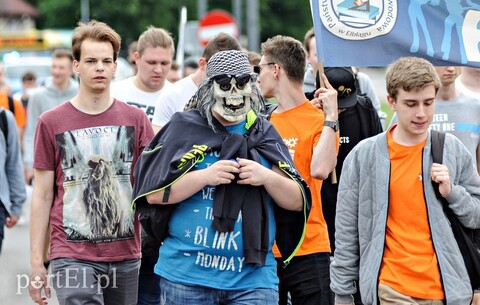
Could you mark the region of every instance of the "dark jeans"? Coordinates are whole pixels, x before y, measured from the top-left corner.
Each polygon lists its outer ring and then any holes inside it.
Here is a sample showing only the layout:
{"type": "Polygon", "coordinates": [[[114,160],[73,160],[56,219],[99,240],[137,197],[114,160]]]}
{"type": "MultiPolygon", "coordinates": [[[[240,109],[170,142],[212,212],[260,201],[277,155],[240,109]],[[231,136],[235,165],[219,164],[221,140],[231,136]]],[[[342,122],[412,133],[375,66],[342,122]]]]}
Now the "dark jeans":
{"type": "Polygon", "coordinates": [[[158,259],[158,256],[143,256],[141,260],[141,265],[139,277],[138,290],[138,296],[137,305],[160,305],[160,276],[154,273],[153,269],[158,259]]]}
{"type": "Polygon", "coordinates": [[[0,252],[1,254],[3,240],[4,238],[4,232],[5,228],[6,220],[8,214],[3,204],[3,203],[0,202],[0,252]]]}
{"type": "Polygon", "coordinates": [[[309,255],[295,257],[286,268],[283,268],[283,263],[277,259],[277,273],[280,280],[279,289],[279,305],[286,305],[288,299],[287,295],[290,291],[291,301],[291,305],[329,305],[334,303],[333,294],[330,289],[330,257],[329,253],[318,253],[309,255]]]}

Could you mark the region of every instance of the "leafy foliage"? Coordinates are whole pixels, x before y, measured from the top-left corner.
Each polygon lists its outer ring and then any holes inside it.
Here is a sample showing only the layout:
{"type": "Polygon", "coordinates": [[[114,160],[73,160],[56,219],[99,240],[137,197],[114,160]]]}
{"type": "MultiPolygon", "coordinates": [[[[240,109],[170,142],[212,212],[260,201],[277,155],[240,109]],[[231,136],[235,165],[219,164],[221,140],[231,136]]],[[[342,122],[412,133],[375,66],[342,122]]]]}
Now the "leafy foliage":
{"type": "MultiPolygon", "coordinates": [[[[124,46],[135,39],[150,25],[164,28],[170,32],[175,41],[178,39],[178,33],[180,10],[182,5],[187,6],[187,20],[198,20],[198,0],[98,0],[89,2],[90,18],[106,22],[122,36],[124,46]]],[[[260,33],[261,41],[278,34],[291,36],[302,41],[304,34],[312,25],[309,1],[273,0],[258,0],[260,24],[260,33]]],[[[60,0],[26,0],[41,11],[42,15],[37,22],[37,28],[74,28],[81,17],[81,0],[76,1],[60,0]]],[[[232,12],[232,1],[242,1],[242,34],[246,35],[247,17],[246,0],[208,0],[208,9],[221,9],[232,12]]]]}

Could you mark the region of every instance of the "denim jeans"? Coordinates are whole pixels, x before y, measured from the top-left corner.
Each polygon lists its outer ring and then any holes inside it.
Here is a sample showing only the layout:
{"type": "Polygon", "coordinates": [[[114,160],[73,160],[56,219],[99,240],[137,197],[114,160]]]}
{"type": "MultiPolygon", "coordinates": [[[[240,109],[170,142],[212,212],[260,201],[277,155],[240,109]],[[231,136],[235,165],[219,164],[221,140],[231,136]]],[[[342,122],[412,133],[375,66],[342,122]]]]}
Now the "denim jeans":
{"type": "Polygon", "coordinates": [[[138,300],[137,305],[160,305],[160,277],[152,272],[148,274],[149,273],[140,273],[139,277],[138,296],[138,300]]]}
{"type": "Polygon", "coordinates": [[[7,212],[2,202],[0,202],[0,252],[1,254],[3,240],[4,238],[4,233],[7,215],[7,212]]]}
{"type": "Polygon", "coordinates": [[[282,261],[278,260],[277,271],[280,280],[279,289],[279,293],[281,301],[279,305],[287,305],[287,294],[289,291],[291,298],[291,304],[296,305],[300,304],[305,305],[331,305],[334,301],[334,296],[330,289],[330,254],[326,253],[318,253],[302,256],[294,257],[288,266],[284,269],[282,261]]]}
{"type": "Polygon", "coordinates": [[[50,280],[53,284],[60,305],[78,305],[82,304],[97,305],[135,305],[137,302],[138,276],[140,265],[140,259],[115,262],[95,262],[72,259],[61,258],[52,260],[51,264],[52,270],[52,277],[50,280]]]}
{"type": "Polygon", "coordinates": [[[246,305],[278,305],[278,292],[272,289],[262,289],[240,290],[231,291],[229,290],[220,290],[206,287],[196,286],[189,286],[176,283],[169,281],[161,276],[160,282],[161,290],[161,304],[164,305],[246,305]]]}

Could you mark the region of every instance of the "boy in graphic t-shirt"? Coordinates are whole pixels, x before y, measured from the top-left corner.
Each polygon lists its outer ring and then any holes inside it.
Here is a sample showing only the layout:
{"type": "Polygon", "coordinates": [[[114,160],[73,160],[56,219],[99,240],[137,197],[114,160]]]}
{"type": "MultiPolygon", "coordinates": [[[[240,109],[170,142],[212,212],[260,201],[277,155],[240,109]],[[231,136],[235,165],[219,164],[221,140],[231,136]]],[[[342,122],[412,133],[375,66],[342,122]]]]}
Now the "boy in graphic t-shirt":
{"type": "Polygon", "coordinates": [[[130,206],[132,187],[131,171],[143,149],[154,135],[148,119],[143,111],[112,98],[109,86],[117,67],[116,61],[120,46],[120,36],[105,23],[91,21],[86,24],[80,23],[73,33],[72,46],[74,57],[74,67],[80,79],[79,93],[69,101],[46,112],[40,116],[36,129],[34,165],[35,184],[32,198],[31,237],[31,277],[34,282],[44,284],[39,287],[30,285],[30,294],[34,302],[42,305],[50,295],[50,284],[54,286],[60,304],[135,304],[137,300],[138,275],[140,264],[140,228],[138,220],[130,206]],[[51,238],[50,253],[52,274],[47,277],[47,271],[43,265],[43,257],[46,233],[51,226],[51,238]],[[45,296],[40,295],[44,288],[45,296]]]}
{"type": "Polygon", "coordinates": [[[408,56],[395,61],[387,70],[386,78],[389,106],[396,112],[398,123],[390,127],[386,132],[360,142],[345,159],[339,185],[336,221],[336,248],[331,268],[331,286],[338,304],[353,304],[353,295],[358,287],[353,283],[358,280],[363,304],[387,303],[392,304],[470,304],[473,293],[466,269],[441,203],[435,196],[432,181],[438,183],[440,192],[463,225],[470,228],[478,228],[480,224],[480,180],[471,156],[457,138],[448,134],[445,139],[444,164],[432,164],[430,127],[435,109],[435,96],[440,85],[440,81],[434,68],[427,60],[408,56]]]}

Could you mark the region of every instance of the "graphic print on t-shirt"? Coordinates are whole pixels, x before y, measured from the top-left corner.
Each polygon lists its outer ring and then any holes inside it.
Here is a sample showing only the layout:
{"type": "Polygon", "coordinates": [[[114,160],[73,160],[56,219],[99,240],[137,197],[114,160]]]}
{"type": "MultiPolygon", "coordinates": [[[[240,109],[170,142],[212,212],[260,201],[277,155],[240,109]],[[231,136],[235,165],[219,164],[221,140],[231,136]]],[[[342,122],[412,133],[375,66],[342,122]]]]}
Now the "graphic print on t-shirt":
{"type": "Polygon", "coordinates": [[[292,159],[293,160],[295,160],[294,156],[295,154],[295,147],[296,147],[298,142],[298,138],[283,138],[284,143],[287,147],[289,152],[292,159]]]}
{"type": "Polygon", "coordinates": [[[135,129],[131,126],[99,126],[89,128],[73,130],[55,136],[61,158],[62,170],[64,175],[63,222],[68,241],[83,242],[107,242],[134,237],[134,221],[133,214],[130,210],[130,200],[132,189],[130,182],[130,170],[133,158],[135,135],[135,129]]]}
{"type": "Polygon", "coordinates": [[[156,107],[147,105],[148,104],[134,102],[130,101],[126,101],[127,104],[133,106],[137,107],[145,112],[151,123],[152,121],[155,110],[155,108],[156,107]]]}

